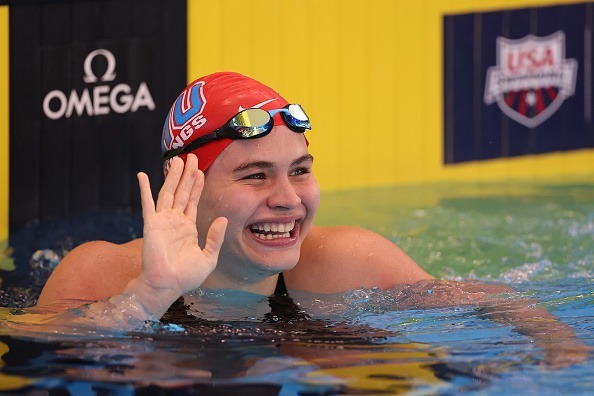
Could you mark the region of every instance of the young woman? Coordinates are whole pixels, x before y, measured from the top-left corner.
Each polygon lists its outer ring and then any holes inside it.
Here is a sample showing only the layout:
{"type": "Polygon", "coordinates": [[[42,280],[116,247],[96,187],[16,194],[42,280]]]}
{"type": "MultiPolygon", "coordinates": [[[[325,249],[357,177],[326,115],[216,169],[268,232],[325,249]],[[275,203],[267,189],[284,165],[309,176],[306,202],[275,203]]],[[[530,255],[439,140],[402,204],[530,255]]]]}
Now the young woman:
{"type": "Polygon", "coordinates": [[[80,301],[115,300],[125,298],[130,304],[137,303],[148,316],[160,317],[177,298],[199,287],[214,289],[236,289],[264,295],[273,294],[282,272],[286,288],[322,293],[332,293],[355,288],[377,286],[385,288],[432,278],[394,244],[379,235],[358,228],[346,227],[323,228],[312,225],[320,197],[318,185],[312,172],[313,161],[303,132],[312,126],[300,105],[289,103],[272,89],[255,80],[239,74],[223,72],[206,76],[190,84],[175,101],[165,121],[162,143],[166,180],[154,205],[147,175],[139,174],[144,222],[144,238],[121,245],[98,241],[81,245],[65,257],[49,279],[40,296],[38,305],[67,307],[80,305],[80,301]]]}
{"type": "MultiPolygon", "coordinates": [[[[60,320],[91,321],[96,325],[129,329],[162,316],[177,299],[197,289],[233,289],[268,296],[279,290],[333,293],[364,287],[392,288],[401,285],[410,285],[415,297],[405,303],[416,308],[457,304],[486,304],[493,318],[513,324],[516,330],[530,335],[550,352],[552,362],[560,360],[565,364],[584,359],[583,346],[577,342],[571,329],[555,320],[546,310],[538,308],[526,309],[531,302],[505,300],[496,308],[491,294],[510,290],[503,287],[465,283],[446,284],[436,281],[395,245],[377,234],[356,227],[321,227],[312,225],[320,197],[318,186],[312,172],[313,161],[304,132],[312,127],[301,105],[288,102],[270,87],[240,74],[224,72],[205,76],[188,85],[173,104],[164,125],[162,147],[166,179],[154,204],[147,175],[138,174],[144,222],[144,238],[121,245],[98,241],[83,244],[68,254],[56,268],[40,295],[38,306],[47,311],[62,311],[89,303],[76,315],[63,315],[60,320]],[[559,339],[564,340],[565,348],[559,348],[559,339]],[[557,344],[548,338],[555,333],[557,344]]],[[[194,307],[195,311],[204,312],[207,308],[194,307]]]]}

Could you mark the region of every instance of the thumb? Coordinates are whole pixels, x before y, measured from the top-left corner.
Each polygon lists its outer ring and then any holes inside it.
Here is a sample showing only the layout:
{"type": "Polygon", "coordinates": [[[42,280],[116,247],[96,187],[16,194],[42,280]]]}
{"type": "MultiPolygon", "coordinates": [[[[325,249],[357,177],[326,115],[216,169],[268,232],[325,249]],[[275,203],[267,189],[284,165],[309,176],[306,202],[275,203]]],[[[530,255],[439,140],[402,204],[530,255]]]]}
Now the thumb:
{"type": "Polygon", "coordinates": [[[227,228],[228,220],[224,217],[219,217],[213,221],[208,231],[205,246],[203,250],[203,253],[212,260],[213,264],[217,262],[219,253],[224,240],[226,228],[227,228]]]}

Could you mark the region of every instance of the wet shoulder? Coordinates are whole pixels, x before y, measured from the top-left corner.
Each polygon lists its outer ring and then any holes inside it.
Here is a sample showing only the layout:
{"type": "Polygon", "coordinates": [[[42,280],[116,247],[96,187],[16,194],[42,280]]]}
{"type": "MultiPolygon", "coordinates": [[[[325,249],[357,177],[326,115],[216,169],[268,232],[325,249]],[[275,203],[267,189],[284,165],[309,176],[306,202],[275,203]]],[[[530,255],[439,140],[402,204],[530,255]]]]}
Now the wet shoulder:
{"type": "Polygon", "coordinates": [[[344,247],[358,235],[358,229],[354,227],[339,226],[335,227],[328,227],[312,226],[302,246],[300,260],[294,268],[285,272],[285,281],[289,290],[294,289],[320,293],[334,293],[348,289],[352,282],[345,282],[345,271],[353,268],[349,264],[352,260],[351,252],[344,247]]]}
{"type": "Polygon", "coordinates": [[[311,229],[302,246],[300,259],[297,265],[291,270],[286,272],[286,281],[288,290],[297,289],[320,293],[335,293],[362,287],[379,287],[383,289],[400,284],[411,284],[423,279],[433,278],[421,268],[407,255],[393,243],[384,237],[369,230],[358,227],[350,226],[322,227],[316,226],[311,229]]]}
{"type": "Polygon", "coordinates": [[[79,246],[66,255],[58,267],[63,266],[74,266],[79,269],[91,270],[94,268],[102,272],[110,268],[117,268],[119,273],[136,276],[139,272],[141,266],[142,248],[142,239],[136,239],[123,244],[117,244],[105,241],[93,241],[85,243],[79,246]]]}
{"type": "Polygon", "coordinates": [[[41,293],[38,304],[44,304],[64,300],[79,300],[94,301],[107,298],[124,290],[128,282],[139,274],[141,269],[142,245],[142,239],[137,239],[124,244],[116,244],[104,241],[93,241],[82,244],[69,252],[58,265],[48,280],[41,293]]]}

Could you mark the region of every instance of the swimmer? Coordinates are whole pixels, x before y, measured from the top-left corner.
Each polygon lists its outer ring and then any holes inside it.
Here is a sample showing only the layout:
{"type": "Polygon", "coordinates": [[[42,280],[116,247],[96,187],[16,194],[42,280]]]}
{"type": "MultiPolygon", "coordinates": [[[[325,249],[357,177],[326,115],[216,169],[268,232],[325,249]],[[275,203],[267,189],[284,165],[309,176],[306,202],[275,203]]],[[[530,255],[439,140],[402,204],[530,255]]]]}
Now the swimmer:
{"type": "Polygon", "coordinates": [[[491,317],[509,323],[519,331],[531,336],[544,348],[559,347],[559,340],[565,340],[569,350],[583,351],[571,328],[560,323],[543,308],[526,309],[530,302],[505,302],[498,306],[493,304],[493,295],[511,290],[498,286],[457,282],[454,289],[436,280],[393,243],[378,234],[356,227],[321,227],[313,224],[320,197],[318,185],[312,171],[314,159],[309,152],[305,132],[312,128],[304,107],[286,100],[276,91],[254,79],[233,72],[219,72],[200,78],[188,85],[174,102],[166,118],[161,143],[163,164],[166,177],[155,204],[147,174],[138,174],[144,223],[143,238],[120,245],[102,241],[92,241],[79,246],[66,255],[48,280],[38,300],[38,308],[56,312],[83,306],[96,325],[133,329],[148,320],[161,318],[175,301],[197,289],[233,289],[266,296],[287,289],[326,294],[373,287],[388,289],[405,285],[421,290],[419,298],[411,300],[410,307],[434,307],[461,304],[473,304],[490,311],[491,317]],[[556,344],[549,337],[554,333],[556,344]]]}

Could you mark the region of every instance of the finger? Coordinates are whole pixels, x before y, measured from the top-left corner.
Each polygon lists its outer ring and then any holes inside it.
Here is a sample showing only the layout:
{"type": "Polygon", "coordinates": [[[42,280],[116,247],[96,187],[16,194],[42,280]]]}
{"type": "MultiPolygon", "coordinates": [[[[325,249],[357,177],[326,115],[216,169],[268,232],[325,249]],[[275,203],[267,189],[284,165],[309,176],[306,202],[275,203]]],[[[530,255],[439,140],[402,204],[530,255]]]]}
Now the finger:
{"type": "Polygon", "coordinates": [[[176,157],[172,159],[170,168],[169,172],[161,189],[158,196],[156,207],[156,211],[160,211],[164,209],[171,208],[173,204],[174,200],[175,192],[179,183],[182,173],[184,165],[183,161],[180,157],[176,157]]]}
{"type": "Polygon", "coordinates": [[[216,264],[218,260],[219,253],[224,240],[226,228],[227,228],[228,220],[224,217],[219,217],[213,221],[208,231],[206,242],[203,252],[212,262],[216,264]]]}
{"type": "Polygon", "coordinates": [[[137,175],[140,190],[141,200],[141,204],[143,217],[146,218],[155,212],[155,206],[154,201],[152,197],[152,193],[148,176],[144,172],[139,172],[137,175]]]}
{"type": "Polygon", "coordinates": [[[198,171],[197,164],[197,157],[190,153],[186,159],[182,176],[176,189],[174,197],[173,208],[181,211],[185,211],[196,180],[198,171]]]}
{"type": "Polygon", "coordinates": [[[197,208],[204,186],[204,176],[203,172],[199,170],[195,181],[194,182],[190,195],[188,203],[184,212],[189,218],[193,219],[197,219],[197,208]]]}

